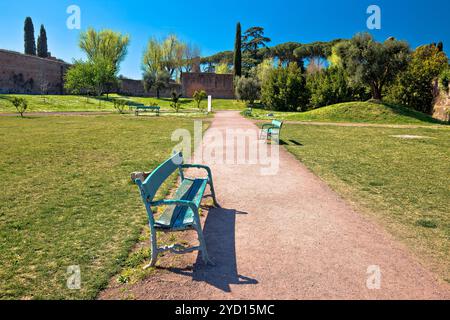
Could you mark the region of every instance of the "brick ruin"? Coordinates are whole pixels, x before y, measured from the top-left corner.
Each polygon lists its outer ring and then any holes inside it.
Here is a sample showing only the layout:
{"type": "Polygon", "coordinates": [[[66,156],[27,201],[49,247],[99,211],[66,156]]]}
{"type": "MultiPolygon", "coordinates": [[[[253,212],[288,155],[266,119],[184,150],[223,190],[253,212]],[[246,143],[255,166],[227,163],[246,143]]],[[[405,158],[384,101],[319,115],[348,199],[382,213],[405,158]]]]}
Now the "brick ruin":
{"type": "Polygon", "coordinates": [[[183,90],[183,95],[187,97],[192,97],[193,93],[197,90],[205,90],[208,95],[212,95],[214,99],[215,98],[232,99],[236,96],[234,94],[233,77],[235,77],[231,74],[200,73],[199,73],[183,73],[181,77],[181,82],[183,90]]]}
{"type": "MultiPolygon", "coordinates": [[[[16,52],[0,49],[0,94],[64,94],[64,76],[71,65],[63,61],[52,58],[43,58],[23,54],[16,52]]],[[[181,84],[175,83],[170,83],[168,87],[160,91],[161,97],[169,97],[173,91],[182,93],[184,97],[192,97],[193,91],[202,89],[215,98],[234,98],[233,81],[233,75],[222,75],[211,73],[183,73],[181,79],[181,84]]],[[[121,84],[117,91],[121,94],[131,96],[156,96],[155,90],[146,93],[141,80],[121,79],[121,84]]]]}
{"type": "Polygon", "coordinates": [[[63,83],[64,75],[70,65],[62,61],[53,58],[47,59],[22,54],[15,52],[4,50],[0,50],[0,93],[38,94],[44,93],[49,94],[63,94],[64,90],[63,83]]]}
{"type": "MultiPolygon", "coordinates": [[[[156,95],[156,90],[152,89],[148,92],[146,92],[143,85],[141,80],[121,79],[120,82],[120,86],[117,90],[119,94],[127,96],[153,97],[157,96],[156,95]]],[[[180,84],[174,82],[170,82],[167,88],[160,90],[160,97],[170,97],[171,93],[175,91],[175,92],[180,93],[182,92],[182,88],[180,84]]]]}
{"type": "Polygon", "coordinates": [[[450,121],[450,86],[449,89],[448,93],[447,93],[441,90],[436,99],[433,111],[433,117],[440,120],[445,121],[450,121]]]}

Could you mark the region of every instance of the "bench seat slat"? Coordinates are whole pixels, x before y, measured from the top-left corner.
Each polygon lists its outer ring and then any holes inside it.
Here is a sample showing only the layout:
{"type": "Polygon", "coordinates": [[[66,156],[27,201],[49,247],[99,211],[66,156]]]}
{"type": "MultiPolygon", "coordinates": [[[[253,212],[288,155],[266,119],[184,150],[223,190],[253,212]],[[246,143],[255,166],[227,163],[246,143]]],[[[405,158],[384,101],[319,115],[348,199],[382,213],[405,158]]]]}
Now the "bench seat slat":
{"type": "MultiPolygon", "coordinates": [[[[194,221],[194,214],[189,207],[179,206],[172,206],[167,207],[161,215],[155,222],[155,227],[162,229],[182,229],[193,225],[194,221]]],[[[200,204],[208,182],[208,179],[185,179],[180,185],[175,194],[174,199],[193,201],[198,206],[200,204]]]]}

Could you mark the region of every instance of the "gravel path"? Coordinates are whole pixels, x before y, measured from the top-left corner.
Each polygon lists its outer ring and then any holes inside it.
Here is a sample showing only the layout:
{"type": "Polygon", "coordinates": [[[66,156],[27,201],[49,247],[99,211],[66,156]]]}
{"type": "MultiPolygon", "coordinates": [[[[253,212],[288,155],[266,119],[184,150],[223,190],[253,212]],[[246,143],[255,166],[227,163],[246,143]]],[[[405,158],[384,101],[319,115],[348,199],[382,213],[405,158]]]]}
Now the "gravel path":
{"type": "MultiPolygon", "coordinates": [[[[204,231],[210,255],[217,266],[205,266],[196,253],[174,258],[170,255],[163,257],[156,274],[137,284],[130,286],[127,293],[138,299],[400,299],[450,299],[449,285],[441,282],[412,256],[404,246],[398,243],[379,226],[355,211],[323,182],[281,147],[280,152],[280,168],[278,174],[273,176],[262,176],[259,165],[243,164],[227,165],[211,164],[221,209],[210,209],[205,222],[204,231]],[[377,266],[381,272],[381,289],[371,289],[367,288],[368,270],[369,266],[377,266]]],[[[206,134],[203,146],[211,148],[213,128],[224,132],[228,128],[258,131],[254,124],[233,111],[218,112],[206,134]]],[[[124,297],[123,288],[113,284],[101,294],[99,299],[112,299],[124,297]]],[[[195,240],[195,234],[189,233],[188,240],[195,240]]],[[[224,153],[232,150],[224,148],[224,153]]]]}

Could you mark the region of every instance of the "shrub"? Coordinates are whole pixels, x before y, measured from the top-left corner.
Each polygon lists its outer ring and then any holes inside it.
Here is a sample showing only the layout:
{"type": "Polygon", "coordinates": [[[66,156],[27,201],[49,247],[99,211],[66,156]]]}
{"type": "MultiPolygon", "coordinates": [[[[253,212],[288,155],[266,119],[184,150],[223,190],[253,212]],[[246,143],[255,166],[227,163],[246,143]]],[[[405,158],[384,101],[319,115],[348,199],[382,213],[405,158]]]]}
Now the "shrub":
{"type": "Polygon", "coordinates": [[[446,92],[447,94],[449,93],[450,77],[450,68],[446,68],[441,74],[439,78],[439,82],[440,88],[446,92]]]}
{"type": "Polygon", "coordinates": [[[17,111],[21,116],[23,119],[23,115],[27,109],[28,105],[28,104],[26,100],[27,99],[15,97],[13,99],[12,97],[11,103],[13,104],[17,111]]]}
{"type": "Polygon", "coordinates": [[[436,46],[432,45],[418,47],[412,55],[412,58],[405,72],[398,75],[395,83],[389,90],[387,98],[390,102],[404,105],[421,112],[428,113],[432,113],[434,96],[433,93],[433,83],[444,69],[446,68],[448,60],[444,52],[440,52],[436,46]]]}
{"type": "Polygon", "coordinates": [[[269,72],[268,77],[262,84],[262,92],[261,96],[263,104],[270,110],[285,111],[306,111],[309,100],[309,94],[306,88],[306,80],[296,62],[289,64],[287,68],[280,67],[272,70],[269,72]]]}
{"type": "Polygon", "coordinates": [[[203,90],[198,90],[194,92],[193,97],[193,98],[197,105],[197,108],[202,111],[204,111],[204,108],[201,107],[201,103],[207,96],[206,92],[203,90]]]}
{"type": "Polygon", "coordinates": [[[248,105],[252,106],[256,100],[260,99],[260,94],[261,88],[260,84],[258,80],[254,78],[238,77],[236,81],[235,89],[237,98],[240,100],[247,102],[248,105]]]}
{"type": "Polygon", "coordinates": [[[182,97],[182,94],[178,94],[177,92],[173,91],[171,95],[171,101],[170,106],[178,113],[181,106],[180,98],[182,97]]]}
{"type": "Polygon", "coordinates": [[[114,108],[121,114],[125,113],[124,112],[125,107],[128,105],[128,102],[124,100],[118,100],[115,99],[113,100],[114,108]]]}
{"type": "Polygon", "coordinates": [[[310,100],[310,108],[317,108],[338,103],[351,101],[366,100],[370,98],[370,93],[366,87],[356,84],[351,84],[345,70],[341,67],[331,67],[308,76],[306,86],[311,95],[310,100]]]}

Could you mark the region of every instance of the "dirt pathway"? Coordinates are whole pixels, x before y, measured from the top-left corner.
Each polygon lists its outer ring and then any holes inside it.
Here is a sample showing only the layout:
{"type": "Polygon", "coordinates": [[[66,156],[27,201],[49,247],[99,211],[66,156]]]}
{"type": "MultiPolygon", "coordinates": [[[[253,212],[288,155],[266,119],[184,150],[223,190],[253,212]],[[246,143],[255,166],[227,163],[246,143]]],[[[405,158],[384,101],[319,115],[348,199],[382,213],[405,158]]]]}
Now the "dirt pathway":
{"type": "MultiPolygon", "coordinates": [[[[324,183],[307,169],[281,147],[279,156],[280,167],[277,175],[262,176],[259,165],[232,165],[210,164],[213,171],[219,201],[224,209],[211,209],[206,219],[204,230],[210,255],[217,266],[205,266],[195,252],[177,260],[170,260],[169,255],[161,259],[161,267],[156,275],[130,287],[128,293],[137,299],[394,299],[450,298],[449,286],[436,280],[404,247],[396,242],[380,227],[357,213],[324,183]],[[378,266],[381,273],[381,289],[371,289],[367,288],[368,270],[369,266],[378,266]]],[[[214,130],[238,129],[259,130],[252,122],[241,117],[238,112],[224,111],[217,114],[206,134],[203,146],[211,147],[214,142],[210,140],[214,130]]],[[[101,299],[121,298],[123,288],[113,286],[100,295],[101,299]]],[[[371,283],[376,287],[377,281],[371,283]]]]}

